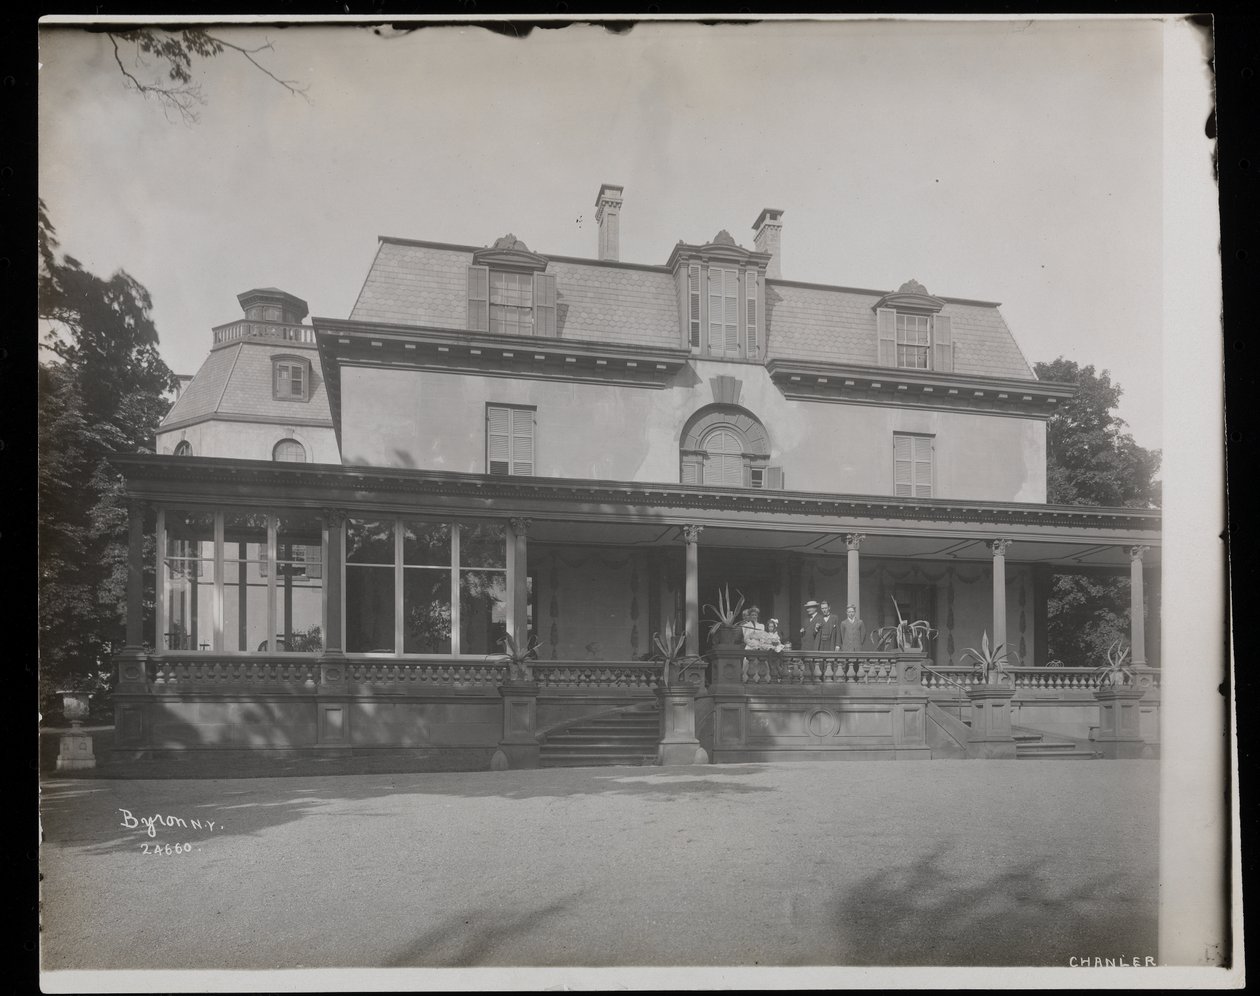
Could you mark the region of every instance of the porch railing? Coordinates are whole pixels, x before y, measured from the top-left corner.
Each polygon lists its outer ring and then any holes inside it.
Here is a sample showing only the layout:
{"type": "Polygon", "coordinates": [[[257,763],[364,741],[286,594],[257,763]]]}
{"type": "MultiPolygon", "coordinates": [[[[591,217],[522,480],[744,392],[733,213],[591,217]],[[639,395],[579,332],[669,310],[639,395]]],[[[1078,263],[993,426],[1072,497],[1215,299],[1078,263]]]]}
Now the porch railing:
{"type": "Polygon", "coordinates": [[[745,684],[803,684],[810,683],[833,684],[845,683],[858,684],[889,684],[897,682],[897,660],[906,655],[893,652],[843,653],[830,654],[806,652],[745,651],[741,676],[745,684]]]}
{"type": "MultiPolygon", "coordinates": [[[[1103,687],[1102,676],[1096,667],[1053,667],[1011,666],[1004,669],[1010,675],[1015,689],[1061,691],[1077,690],[1091,692],[1103,687]]],[[[923,684],[930,689],[946,690],[957,683],[967,688],[985,683],[980,674],[974,667],[964,665],[933,666],[924,669],[923,684]]],[[[1160,673],[1158,669],[1147,669],[1143,674],[1149,677],[1153,687],[1160,688],[1160,673]]]]}
{"type": "Polygon", "coordinates": [[[389,663],[358,660],[347,662],[345,669],[349,682],[363,686],[396,690],[441,685],[497,686],[506,676],[507,666],[486,661],[450,661],[389,663]]]}
{"type": "Polygon", "coordinates": [[[533,661],[531,665],[534,681],[542,688],[554,689],[563,688],[610,688],[649,689],[661,687],[663,667],[659,662],[631,661],[593,661],[587,662],[533,661]]]}
{"type": "Polygon", "coordinates": [[[152,689],[169,691],[237,687],[266,687],[290,690],[314,689],[319,681],[319,666],[315,660],[255,656],[209,658],[199,655],[187,658],[164,656],[151,661],[147,670],[152,689]]]}

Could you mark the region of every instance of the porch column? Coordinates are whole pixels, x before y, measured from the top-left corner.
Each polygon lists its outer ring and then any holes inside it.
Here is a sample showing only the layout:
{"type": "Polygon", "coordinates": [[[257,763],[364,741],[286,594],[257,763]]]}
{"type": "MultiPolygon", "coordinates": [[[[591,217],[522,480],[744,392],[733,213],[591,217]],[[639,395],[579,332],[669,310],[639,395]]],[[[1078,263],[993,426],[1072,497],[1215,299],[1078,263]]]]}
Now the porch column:
{"type": "Polygon", "coordinates": [[[850,533],[845,536],[847,551],[847,603],[854,606],[860,619],[861,613],[859,585],[859,551],[861,542],[866,538],[863,534],[850,533]]]}
{"type": "Polygon", "coordinates": [[[324,509],[322,513],[324,522],[324,534],[326,550],[326,562],[324,574],[325,596],[324,610],[325,616],[325,635],[323,656],[341,656],[344,652],[343,591],[343,531],[346,514],[342,509],[324,509]]]}
{"type": "Polygon", "coordinates": [[[319,658],[319,681],[316,691],[316,745],[326,752],[342,754],[349,752],[351,741],[348,679],[344,649],[343,593],[343,530],[346,514],[344,510],[333,508],[322,509],[324,541],[326,556],[324,567],[324,646],[319,658]]]}
{"type": "Polygon", "coordinates": [[[1146,667],[1143,574],[1143,556],[1151,547],[1138,545],[1129,549],[1131,564],[1130,572],[1131,590],[1131,656],[1133,666],[1146,667]]]}
{"type": "Polygon", "coordinates": [[[143,647],[143,571],[144,507],[139,501],[133,500],[128,503],[129,539],[126,597],[127,605],[125,643],[127,649],[139,652],[143,647]]]}
{"type": "Polygon", "coordinates": [[[1005,559],[1005,550],[1011,541],[1002,537],[991,541],[990,546],[993,556],[992,578],[993,590],[993,627],[992,648],[1005,647],[1006,643],[1005,559]]]}
{"type": "Polygon", "coordinates": [[[511,587],[510,631],[519,650],[527,647],[529,640],[528,626],[527,535],[531,522],[529,518],[513,517],[509,519],[512,556],[509,561],[509,583],[511,587]]]}
{"type": "Polygon", "coordinates": [[[698,540],[704,526],[687,524],[682,526],[686,555],[685,591],[686,641],[685,651],[687,655],[696,656],[700,651],[699,635],[698,540]]]}

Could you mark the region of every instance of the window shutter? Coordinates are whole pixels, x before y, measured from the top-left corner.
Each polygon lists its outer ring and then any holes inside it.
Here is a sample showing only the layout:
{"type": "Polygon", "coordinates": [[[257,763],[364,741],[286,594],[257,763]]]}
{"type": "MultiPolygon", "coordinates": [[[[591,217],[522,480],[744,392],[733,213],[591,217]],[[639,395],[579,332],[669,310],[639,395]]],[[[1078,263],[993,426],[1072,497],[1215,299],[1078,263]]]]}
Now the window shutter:
{"type": "Polygon", "coordinates": [[[913,478],[911,442],[911,437],[904,435],[894,435],[895,477],[894,496],[912,496],[912,484],[913,478]]]}
{"type": "Polygon", "coordinates": [[[724,273],[724,306],[725,348],[729,354],[739,355],[740,350],[738,320],[738,271],[727,269],[724,273]]]}
{"type": "Polygon", "coordinates": [[[510,474],[510,446],[509,409],[491,406],[487,408],[487,450],[488,474],[510,474]]]}
{"type": "Polygon", "coordinates": [[[878,342],[878,363],[882,366],[896,366],[896,313],[894,309],[879,308],[877,312],[878,342]]]}
{"type": "Polygon", "coordinates": [[[512,440],[512,474],[529,476],[534,473],[534,411],[527,409],[510,409],[512,440]]]}
{"type": "Polygon", "coordinates": [[[914,481],[914,497],[932,497],[932,438],[924,436],[912,437],[913,445],[914,481]]]}
{"type": "Polygon", "coordinates": [[[711,267],[708,271],[709,296],[708,307],[709,329],[709,350],[714,353],[721,353],[724,349],[724,338],[722,328],[723,305],[721,292],[722,284],[722,271],[711,267]]]}
{"type": "Polygon", "coordinates": [[[535,273],[533,277],[534,319],[535,334],[539,336],[556,337],[557,333],[556,314],[556,279],[553,274],[535,273]]]}
{"type": "Polygon", "coordinates": [[[782,468],[770,466],[765,469],[765,488],[771,490],[784,490],[784,477],[782,468]]]}
{"type": "Polygon", "coordinates": [[[760,351],[758,328],[758,296],[757,292],[758,274],[756,270],[748,270],[745,275],[745,281],[747,344],[747,357],[752,358],[758,358],[760,351]]]}
{"type": "Polygon", "coordinates": [[[682,484],[699,484],[699,463],[696,457],[690,456],[683,456],[681,464],[681,470],[680,479],[682,484]]]}
{"type": "Polygon", "coordinates": [[[934,317],[933,360],[934,369],[941,372],[952,372],[954,368],[953,359],[952,336],[952,321],[950,316],[939,314],[934,317]]]}
{"type": "Polygon", "coordinates": [[[701,345],[701,271],[699,265],[690,265],[688,275],[689,321],[689,343],[691,348],[699,349],[701,345]]]}
{"type": "Polygon", "coordinates": [[[489,327],[489,268],[485,266],[471,265],[468,269],[468,326],[469,330],[488,331],[489,327]]]}

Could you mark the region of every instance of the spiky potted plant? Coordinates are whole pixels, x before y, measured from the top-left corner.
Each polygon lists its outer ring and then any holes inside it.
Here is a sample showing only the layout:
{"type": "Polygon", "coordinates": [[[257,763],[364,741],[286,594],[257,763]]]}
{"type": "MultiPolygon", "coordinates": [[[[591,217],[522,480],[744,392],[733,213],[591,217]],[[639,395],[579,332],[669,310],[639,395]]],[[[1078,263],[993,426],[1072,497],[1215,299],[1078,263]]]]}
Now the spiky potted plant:
{"type": "Polygon", "coordinates": [[[742,644],[742,631],[740,627],[741,612],[745,601],[744,596],[737,590],[738,600],[732,604],[729,586],[718,590],[717,605],[706,604],[705,609],[711,613],[709,635],[715,647],[730,647],[742,644]]]}
{"type": "Polygon", "coordinates": [[[870,638],[877,651],[896,650],[904,652],[925,650],[927,643],[938,634],[927,620],[908,621],[904,619],[895,598],[891,599],[899,622],[894,626],[882,627],[871,634],[870,638]]]}
{"type": "Polygon", "coordinates": [[[506,634],[499,642],[505,647],[504,653],[492,658],[492,663],[507,667],[508,671],[507,680],[512,683],[529,682],[533,680],[532,666],[530,662],[537,659],[537,648],[541,644],[536,636],[530,636],[526,645],[520,646],[511,634],[506,634]]]}
{"type": "Polygon", "coordinates": [[[708,764],[708,754],[696,737],[695,699],[703,684],[702,669],[706,662],[703,657],[685,654],[686,630],[677,626],[673,620],[667,620],[663,632],[653,633],[653,640],[656,650],[655,658],[663,663],[662,681],[656,692],[660,707],[660,729],[657,762],[662,765],[708,764]]]}
{"type": "Polygon", "coordinates": [[[991,649],[986,629],[982,634],[981,648],[965,648],[962,659],[964,663],[969,660],[974,663],[981,679],[983,685],[999,685],[1012,683],[1012,677],[1007,668],[1009,661],[1009,654],[1002,644],[996,644],[991,649]]]}
{"type": "Polygon", "coordinates": [[[980,649],[968,648],[964,650],[962,660],[976,663],[980,682],[966,688],[971,710],[971,721],[967,744],[968,757],[1015,759],[1017,755],[1015,742],[1011,731],[1010,704],[1015,692],[1013,678],[1007,670],[1008,654],[1003,644],[990,645],[986,629],[983,633],[980,649]]]}
{"type": "Polygon", "coordinates": [[[689,685],[699,684],[702,677],[702,670],[707,662],[703,656],[688,655],[684,654],[687,634],[685,629],[678,626],[674,620],[666,620],[663,632],[653,633],[654,652],[651,658],[663,664],[662,681],[662,688],[672,688],[682,684],[689,685]]]}
{"type": "Polygon", "coordinates": [[[1131,650],[1122,640],[1118,639],[1111,644],[1106,653],[1107,664],[1096,668],[1100,687],[1113,687],[1130,686],[1136,684],[1136,678],[1129,661],[1131,650]]]}

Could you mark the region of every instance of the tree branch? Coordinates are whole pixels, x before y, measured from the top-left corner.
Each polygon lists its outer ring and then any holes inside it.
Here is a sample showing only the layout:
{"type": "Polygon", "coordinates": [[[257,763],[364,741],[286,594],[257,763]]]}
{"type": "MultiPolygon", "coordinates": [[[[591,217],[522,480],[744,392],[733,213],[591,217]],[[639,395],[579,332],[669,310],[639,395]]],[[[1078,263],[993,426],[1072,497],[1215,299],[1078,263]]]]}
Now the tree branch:
{"type": "Polygon", "coordinates": [[[252,57],[258,53],[264,51],[274,51],[274,46],[268,39],[265,44],[256,48],[248,49],[207,33],[206,37],[225,48],[231,49],[241,54],[260,71],[293,94],[300,96],[309,103],[307,95],[308,86],[302,86],[295,80],[282,80],[252,57]]]}

